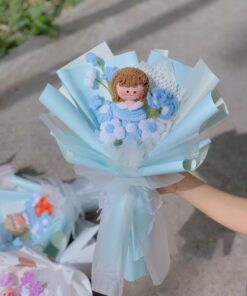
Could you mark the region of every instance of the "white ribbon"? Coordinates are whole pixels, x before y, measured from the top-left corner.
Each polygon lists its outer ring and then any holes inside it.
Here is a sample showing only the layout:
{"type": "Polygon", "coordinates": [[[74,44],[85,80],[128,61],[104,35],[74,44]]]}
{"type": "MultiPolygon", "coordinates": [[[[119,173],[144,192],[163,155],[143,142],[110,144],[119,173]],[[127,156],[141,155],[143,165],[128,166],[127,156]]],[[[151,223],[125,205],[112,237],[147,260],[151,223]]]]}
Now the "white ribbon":
{"type": "Polygon", "coordinates": [[[100,227],[94,257],[92,271],[92,287],[94,291],[111,296],[122,296],[123,280],[133,281],[148,274],[151,276],[154,285],[160,285],[168,273],[170,262],[170,254],[166,230],[166,224],[162,207],[162,202],[155,189],[173,184],[181,180],[183,176],[175,174],[163,176],[130,178],[126,177],[106,175],[92,170],[76,167],[76,172],[88,177],[89,183],[85,190],[87,192],[93,191],[99,195],[101,200],[100,204],[102,209],[100,227]]]}

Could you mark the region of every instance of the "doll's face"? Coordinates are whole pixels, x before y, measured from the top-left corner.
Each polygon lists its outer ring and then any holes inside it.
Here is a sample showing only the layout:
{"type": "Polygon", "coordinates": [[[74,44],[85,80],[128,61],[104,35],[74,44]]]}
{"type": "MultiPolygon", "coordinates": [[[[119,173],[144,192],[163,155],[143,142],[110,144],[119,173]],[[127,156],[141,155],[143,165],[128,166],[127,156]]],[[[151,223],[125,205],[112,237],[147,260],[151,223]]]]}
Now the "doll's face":
{"type": "Polygon", "coordinates": [[[26,220],[22,213],[13,213],[15,214],[11,214],[7,215],[5,222],[5,225],[8,230],[13,234],[16,235],[20,235],[27,231],[28,229],[28,225],[26,220]]]}
{"type": "Polygon", "coordinates": [[[144,94],[145,90],[143,86],[144,85],[139,85],[132,87],[120,86],[122,85],[117,84],[117,88],[116,89],[119,96],[123,101],[137,101],[141,99],[139,98],[142,98],[144,94]]]}

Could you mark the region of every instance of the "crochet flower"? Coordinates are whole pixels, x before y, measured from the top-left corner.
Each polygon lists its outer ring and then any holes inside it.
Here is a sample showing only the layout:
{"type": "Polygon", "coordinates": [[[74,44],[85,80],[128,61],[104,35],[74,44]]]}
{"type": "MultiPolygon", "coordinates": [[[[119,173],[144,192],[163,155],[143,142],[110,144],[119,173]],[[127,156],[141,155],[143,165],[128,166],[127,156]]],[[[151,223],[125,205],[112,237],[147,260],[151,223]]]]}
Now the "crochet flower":
{"type": "Polygon", "coordinates": [[[20,295],[23,296],[29,296],[30,295],[30,291],[29,288],[28,288],[24,286],[19,289],[20,291],[20,295]]]}
{"type": "Polygon", "coordinates": [[[30,230],[31,236],[31,240],[34,242],[42,236],[48,229],[51,223],[53,218],[46,213],[43,213],[37,220],[36,222],[30,230]]]}
{"type": "Polygon", "coordinates": [[[105,99],[102,97],[98,95],[96,95],[92,96],[89,100],[89,107],[94,111],[96,110],[103,105],[105,99]]]}
{"type": "Polygon", "coordinates": [[[125,138],[126,140],[133,139],[137,141],[139,143],[141,142],[140,131],[138,127],[138,123],[136,122],[131,122],[123,120],[122,123],[123,128],[124,126],[125,132],[125,138]]]}
{"type": "Polygon", "coordinates": [[[113,66],[115,67],[105,67],[104,74],[103,72],[102,78],[107,81],[111,81],[114,75],[119,69],[120,68],[113,66]]]}
{"type": "Polygon", "coordinates": [[[35,274],[32,272],[25,272],[21,278],[20,280],[20,284],[21,286],[28,285],[34,282],[35,278],[35,274]]]}
{"type": "Polygon", "coordinates": [[[36,220],[36,214],[35,216],[33,205],[34,207],[34,199],[32,199],[28,200],[25,204],[25,208],[24,213],[26,214],[28,221],[29,225],[32,225],[36,220]]]}
{"type": "Polygon", "coordinates": [[[174,100],[169,101],[163,106],[162,107],[160,115],[160,119],[165,120],[169,120],[175,116],[178,110],[178,102],[175,96],[174,99],[174,100]]]}
{"type": "Polygon", "coordinates": [[[53,219],[51,215],[50,215],[46,212],[45,212],[39,217],[38,222],[41,228],[42,227],[47,228],[52,221],[53,219]]]}
{"type": "Polygon", "coordinates": [[[125,131],[119,119],[115,118],[110,121],[104,122],[100,125],[100,139],[105,143],[114,143],[114,142],[119,140],[123,140],[125,136],[125,131]]]}
{"type": "Polygon", "coordinates": [[[20,237],[16,237],[12,242],[13,246],[14,246],[18,248],[22,247],[24,244],[21,238],[20,237]]]}
{"type": "Polygon", "coordinates": [[[39,295],[43,292],[43,288],[41,283],[35,278],[35,274],[32,272],[25,272],[21,278],[20,280],[19,291],[20,289],[20,294],[24,296],[41,296],[39,295]]]}
{"type": "Polygon", "coordinates": [[[113,117],[112,113],[111,106],[110,102],[106,101],[102,106],[95,111],[96,116],[99,123],[105,122],[106,121],[110,121],[113,117]]]}
{"type": "Polygon", "coordinates": [[[96,66],[98,62],[98,56],[97,56],[92,52],[88,52],[85,56],[85,58],[87,62],[92,64],[92,65],[96,66]]]}
{"type": "Polygon", "coordinates": [[[15,276],[11,273],[5,273],[0,276],[0,287],[11,287],[15,285],[16,284],[16,280],[15,276]]]}
{"type": "Polygon", "coordinates": [[[159,87],[155,87],[148,92],[147,97],[148,105],[154,109],[158,109],[162,107],[163,105],[175,100],[177,101],[177,99],[175,95],[167,89],[159,87]]]}
{"type": "Polygon", "coordinates": [[[92,52],[88,52],[85,56],[85,58],[87,62],[92,64],[94,66],[100,66],[98,67],[103,68],[105,63],[103,59],[96,55],[92,52]]]}
{"type": "Polygon", "coordinates": [[[161,134],[166,130],[166,126],[164,123],[160,123],[160,122],[154,119],[150,118],[143,120],[140,121],[139,126],[139,127],[141,131],[141,135],[142,141],[148,141],[150,140],[156,142],[160,139],[161,134]]]}
{"type": "Polygon", "coordinates": [[[34,211],[36,215],[36,216],[40,216],[42,213],[46,212],[50,215],[52,215],[53,211],[53,207],[52,205],[45,195],[43,195],[34,206],[34,211]]]}
{"type": "Polygon", "coordinates": [[[125,126],[126,132],[131,133],[135,133],[137,130],[137,125],[136,124],[131,122],[127,122],[125,126]]]}
{"type": "Polygon", "coordinates": [[[85,80],[84,81],[86,85],[90,88],[97,88],[98,84],[97,79],[99,75],[99,74],[98,70],[94,69],[90,69],[86,74],[85,76],[85,80]]]}
{"type": "Polygon", "coordinates": [[[160,96],[160,92],[156,89],[158,88],[154,88],[148,92],[147,97],[147,101],[149,106],[154,109],[159,109],[161,106],[162,100],[161,102],[160,96]]]}

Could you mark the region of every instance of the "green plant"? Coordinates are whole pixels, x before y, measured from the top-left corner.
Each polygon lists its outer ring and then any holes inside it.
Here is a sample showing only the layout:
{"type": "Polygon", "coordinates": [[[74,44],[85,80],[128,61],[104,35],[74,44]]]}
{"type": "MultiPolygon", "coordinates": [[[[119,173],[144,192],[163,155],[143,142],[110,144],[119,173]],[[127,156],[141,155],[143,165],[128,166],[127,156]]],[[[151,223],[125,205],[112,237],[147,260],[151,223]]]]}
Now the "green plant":
{"type": "Polygon", "coordinates": [[[44,34],[53,37],[57,35],[57,29],[54,23],[55,18],[59,16],[64,6],[69,6],[77,4],[80,0],[52,0],[48,1],[42,0],[0,0],[0,57],[2,57],[8,53],[11,49],[23,43],[31,36],[44,34]]]}

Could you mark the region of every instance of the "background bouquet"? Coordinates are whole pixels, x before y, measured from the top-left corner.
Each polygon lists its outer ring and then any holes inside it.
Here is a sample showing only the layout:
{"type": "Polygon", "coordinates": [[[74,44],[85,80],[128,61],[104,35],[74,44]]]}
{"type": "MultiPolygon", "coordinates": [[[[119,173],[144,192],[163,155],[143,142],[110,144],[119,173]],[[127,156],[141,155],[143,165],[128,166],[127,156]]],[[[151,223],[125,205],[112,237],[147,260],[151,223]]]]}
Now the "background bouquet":
{"type": "Polygon", "coordinates": [[[70,184],[65,184],[55,178],[48,181],[33,179],[32,180],[15,175],[13,169],[9,166],[1,166],[0,172],[0,250],[5,251],[19,248],[23,246],[28,246],[39,250],[43,250],[51,256],[55,256],[60,251],[64,251],[70,240],[71,234],[75,235],[75,228],[76,222],[84,223],[84,211],[90,209],[95,209],[95,202],[91,200],[87,197],[87,201],[83,202],[84,200],[80,189],[84,187],[85,181],[81,178],[70,184]],[[80,186],[77,184],[80,180],[80,186]]]}
{"type": "Polygon", "coordinates": [[[0,252],[0,296],[46,296],[54,295],[58,296],[69,295],[88,296],[92,295],[91,286],[87,276],[82,272],[76,269],[70,265],[53,262],[46,257],[45,255],[26,247],[16,251],[8,252],[0,252]]]}
{"type": "Polygon", "coordinates": [[[40,101],[53,113],[41,117],[50,129],[67,161],[76,165],[75,170],[89,179],[88,191],[93,190],[100,200],[101,214],[100,228],[93,263],[92,284],[94,290],[107,295],[121,295],[123,280],[133,281],[149,274],[154,284],[158,285],[164,280],[169,268],[169,247],[167,239],[162,202],[154,189],[177,182],[183,177],[176,173],[195,170],[205,159],[210,143],[209,139],[200,140],[199,134],[222,118],[228,113],[223,100],[215,89],[219,80],[201,60],[192,68],[176,61],[168,57],[168,52],[164,50],[152,50],[146,62],[139,62],[135,52],[129,52],[114,56],[106,44],[103,43],[59,70],[58,74],[63,86],[58,90],[49,84],[40,97],[40,101]]]}

